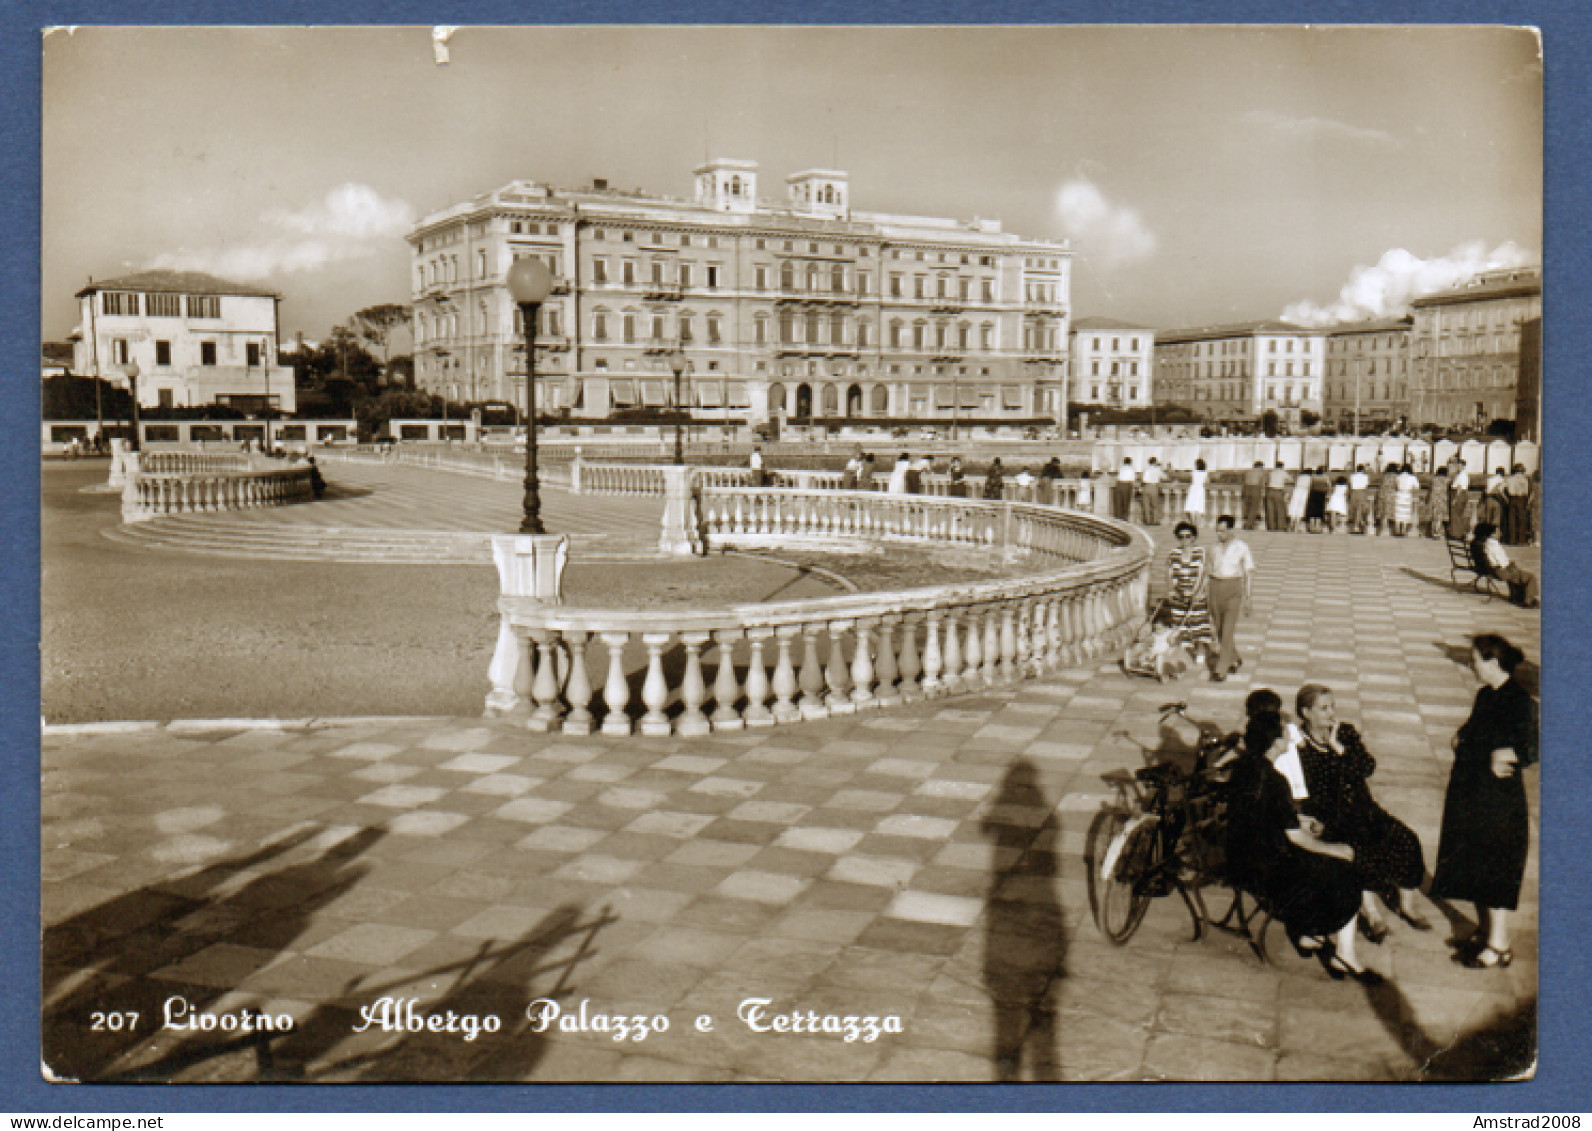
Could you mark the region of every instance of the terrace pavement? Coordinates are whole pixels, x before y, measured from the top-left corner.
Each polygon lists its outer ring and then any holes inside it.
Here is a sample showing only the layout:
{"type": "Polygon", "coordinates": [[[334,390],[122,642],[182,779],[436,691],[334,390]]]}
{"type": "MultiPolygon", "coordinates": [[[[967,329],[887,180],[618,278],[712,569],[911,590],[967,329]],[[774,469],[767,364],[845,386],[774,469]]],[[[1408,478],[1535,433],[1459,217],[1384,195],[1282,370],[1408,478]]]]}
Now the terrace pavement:
{"type": "Polygon", "coordinates": [[[1449,961],[1445,914],[1422,902],[1438,929],[1419,935],[1403,925],[1360,955],[1388,978],[1380,989],[1332,981],[1273,937],[1271,967],[1221,932],[1194,942],[1176,898],[1157,900],[1129,945],[1112,947],[1091,923],[1081,853],[1090,821],[1110,795],[1100,776],[1179,739],[1157,733],[1156,706],[1178,695],[1196,717],[1235,727],[1249,689],[1327,682],[1377,758],[1376,797],[1416,830],[1432,865],[1453,735],[1476,689],[1463,660],[1470,634],[1498,630],[1540,658],[1539,616],[1451,589],[1440,543],[1256,533],[1255,614],[1242,625],[1243,672],[1227,682],[1161,686],[1122,675],[1111,659],[1045,679],[828,720],[693,739],[530,734],[510,721],[458,718],[184,722],[51,728],[43,739],[44,1060],[58,1077],[191,1080],[962,1081],[1018,1080],[1397,1080],[1501,1075],[1530,1064],[1537,990],[1536,770],[1528,775],[1535,829],[1511,968],[1471,972],[1449,961]],[[737,1013],[763,998],[766,1012],[900,1019],[876,1039],[754,1030],[737,1013]],[[415,1000],[419,1014],[497,1017],[497,1032],[384,1031],[382,1000],[415,1000]],[[290,1033],[245,1034],[220,1019],[254,1009],[295,1019],[290,1033]],[[585,1031],[535,1030],[539,999],[586,1018],[585,1031]],[[595,1015],[651,1018],[646,1035],[593,1028],[595,1015]],[[179,1027],[204,1013],[219,1018],[215,1029],[179,1027]]]}

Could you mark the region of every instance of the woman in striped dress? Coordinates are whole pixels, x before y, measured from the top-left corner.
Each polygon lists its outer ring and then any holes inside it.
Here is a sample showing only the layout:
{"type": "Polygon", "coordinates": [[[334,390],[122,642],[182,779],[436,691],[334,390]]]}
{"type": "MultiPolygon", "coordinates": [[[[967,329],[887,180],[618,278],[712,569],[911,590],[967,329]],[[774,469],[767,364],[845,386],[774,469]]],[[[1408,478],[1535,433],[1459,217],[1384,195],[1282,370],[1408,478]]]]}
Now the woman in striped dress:
{"type": "Polygon", "coordinates": [[[1386,466],[1378,487],[1376,516],[1379,533],[1389,537],[1393,534],[1394,513],[1400,470],[1400,465],[1391,463],[1386,466]]]}
{"type": "Polygon", "coordinates": [[[1174,532],[1179,544],[1170,551],[1168,559],[1169,592],[1167,600],[1172,614],[1174,627],[1185,633],[1185,645],[1199,662],[1215,648],[1215,636],[1209,610],[1206,580],[1207,569],[1205,548],[1194,545],[1199,533],[1193,524],[1185,521],[1178,524],[1174,532]]]}
{"type": "Polygon", "coordinates": [[[1430,526],[1430,538],[1441,539],[1445,536],[1449,518],[1450,495],[1446,468],[1438,468],[1432,479],[1428,499],[1428,518],[1430,526]]]}

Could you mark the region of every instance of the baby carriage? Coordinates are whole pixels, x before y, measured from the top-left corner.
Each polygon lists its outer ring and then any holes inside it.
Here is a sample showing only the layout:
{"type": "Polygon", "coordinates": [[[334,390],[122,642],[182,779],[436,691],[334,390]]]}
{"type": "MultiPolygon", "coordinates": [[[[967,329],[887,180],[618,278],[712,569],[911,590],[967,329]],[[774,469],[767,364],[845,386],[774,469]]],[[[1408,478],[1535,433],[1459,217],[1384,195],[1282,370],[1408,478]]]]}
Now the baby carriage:
{"type": "Polygon", "coordinates": [[[1189,614],[1186,610],[1182,617],[1177,617],[1167,599],[1163,598],[1151,612],[1124,653],[1121,666],[1127,674],[1147,677],[1163,682],[1182,677],[1195,663],[1187,648],[1188,636],[1184,626],[1189,614]]]}

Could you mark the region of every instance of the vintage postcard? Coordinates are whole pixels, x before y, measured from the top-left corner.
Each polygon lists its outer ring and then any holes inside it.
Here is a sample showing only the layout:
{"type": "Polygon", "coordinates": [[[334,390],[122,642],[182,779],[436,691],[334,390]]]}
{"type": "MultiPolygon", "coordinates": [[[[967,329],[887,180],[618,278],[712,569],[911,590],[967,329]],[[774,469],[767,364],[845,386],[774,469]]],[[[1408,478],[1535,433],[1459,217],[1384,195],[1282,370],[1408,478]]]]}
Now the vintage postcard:
{"type": "Polygon", "coordinates": [[[1531,1079],[1537,1070],[1543,410],[1543,36],[1520,26],[87,27],[42,31],[41,1060],[50,1082],[1470,1082],[1531,1079]]]}

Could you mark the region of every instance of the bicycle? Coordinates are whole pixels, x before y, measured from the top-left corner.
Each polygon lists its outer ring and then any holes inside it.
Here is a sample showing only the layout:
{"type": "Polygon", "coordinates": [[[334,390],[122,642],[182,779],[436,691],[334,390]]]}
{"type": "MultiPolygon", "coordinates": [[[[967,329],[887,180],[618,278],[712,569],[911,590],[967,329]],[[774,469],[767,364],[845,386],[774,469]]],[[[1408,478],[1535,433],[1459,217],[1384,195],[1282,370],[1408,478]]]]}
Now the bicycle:
{"type": "Polygon", "coordinates": [[[1118,790],[1117,798],[1098,815],[1090,828],[1085,853],[1091,909],[1100,931],[1116,945],[1124,945],[1141,925],[1152,899],[1178,892],[1194,923],[1194,940],[1202,938],[1207,922],[1225,928],[1236,911],[1247,935],[1247,916],[1242,914],[1238,900],[1221,921],[1210,920],[1200,889],[1220,878],[1224,838],[1223,763],[1237,739],[1187,717],[1187,702],[1173,702],[1161,707],[1159,720],[1164,727],[1174,716],[1199,728],[1193,768],[1187,772],[1171,762],[1154,763],[1134,771],[1116,770],[1103,777],[1118,790]]]}

